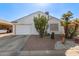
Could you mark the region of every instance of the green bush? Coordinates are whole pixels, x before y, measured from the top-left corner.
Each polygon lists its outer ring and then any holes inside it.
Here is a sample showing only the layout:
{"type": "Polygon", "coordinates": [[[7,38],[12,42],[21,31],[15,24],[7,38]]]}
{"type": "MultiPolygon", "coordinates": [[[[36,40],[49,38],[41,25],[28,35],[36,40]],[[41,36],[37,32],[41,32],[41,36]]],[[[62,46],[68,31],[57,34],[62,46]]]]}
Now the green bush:
{"type": "Polygon", "coordinates": [[[35,27],[38,32],[41,38],[42,37],[43,37],[45,33],[47,30],[48,21],[46,17],[44,15],[40,15],[40,14],[36,17],[34,17],[34,23],[35,27]]]}

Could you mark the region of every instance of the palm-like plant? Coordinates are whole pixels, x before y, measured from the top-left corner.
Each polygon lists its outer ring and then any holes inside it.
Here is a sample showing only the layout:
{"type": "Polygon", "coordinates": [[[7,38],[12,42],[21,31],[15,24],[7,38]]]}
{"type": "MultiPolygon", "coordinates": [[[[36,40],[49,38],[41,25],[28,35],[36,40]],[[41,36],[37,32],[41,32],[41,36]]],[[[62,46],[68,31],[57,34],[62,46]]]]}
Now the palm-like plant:
{"type": "Polygon", "coordinates": [[[72,17],[72,15],[73,15],[71,11],[66,12],[68,13],[63,14],[61,19],[65,21],[64,22],[65,27],[64,25],[65,33],[65,38],[68,38],[68,27],[69,21],[72,17]]]}

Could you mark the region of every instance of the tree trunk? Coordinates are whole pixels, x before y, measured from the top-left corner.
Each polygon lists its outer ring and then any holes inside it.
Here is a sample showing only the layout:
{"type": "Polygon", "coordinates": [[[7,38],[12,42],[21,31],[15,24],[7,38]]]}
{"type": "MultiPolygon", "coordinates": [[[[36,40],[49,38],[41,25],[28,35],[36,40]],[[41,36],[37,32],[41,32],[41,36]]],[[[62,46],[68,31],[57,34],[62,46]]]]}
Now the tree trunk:
{"type": "Polygon", "coordinates": [[[68,22],[69,18],[68,17],[64,20],[66,20],[66,24],[65,31],[65,38],[68,38],[68,22]]]}
{"type": "Polygon", "coordinates": [[[44,34],[43,32],[40,32],[40,38],[43,38],[44,34]]]}
{"type": "Polygon", "coordinates": [[[65,30],[65,38],[68,38],[68,25],[66,25],[65,30]]]}

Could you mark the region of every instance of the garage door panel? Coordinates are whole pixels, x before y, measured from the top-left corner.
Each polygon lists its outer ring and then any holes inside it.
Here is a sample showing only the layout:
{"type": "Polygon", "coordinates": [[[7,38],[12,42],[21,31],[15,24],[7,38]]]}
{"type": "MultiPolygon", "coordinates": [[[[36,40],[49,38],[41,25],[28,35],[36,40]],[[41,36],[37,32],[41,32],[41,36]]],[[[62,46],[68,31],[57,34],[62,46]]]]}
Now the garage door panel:
{"type": "Polygon", "coordinates": [[[22,34],[26,35],[27,34],[31,34],[31,25],[16,25],[16,34],[18,35],[22,34]]]}
{"type": "Polygon", "coordinates": [[[32,25],[32,30],[31,31],[32,35],[38,35],[38,33],[34,25],[32,25]]]}

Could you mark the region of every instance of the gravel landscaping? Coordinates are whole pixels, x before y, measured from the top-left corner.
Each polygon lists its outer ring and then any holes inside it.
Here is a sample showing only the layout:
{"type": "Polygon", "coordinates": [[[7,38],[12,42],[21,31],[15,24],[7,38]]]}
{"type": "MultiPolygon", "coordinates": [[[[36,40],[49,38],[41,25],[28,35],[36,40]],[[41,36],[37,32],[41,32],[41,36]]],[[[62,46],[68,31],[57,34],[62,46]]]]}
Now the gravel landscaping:
{"type": "Polygon", "coordinates": [[[55,44],[55,49],[59,49],[64,50],[62,49],[66,50],[64,49],[69,49],[69,48],[77,46],[77,44],[72,41],[66,40],[65,44],[62,44],[61,41],[57,41],[55,44]]]}

